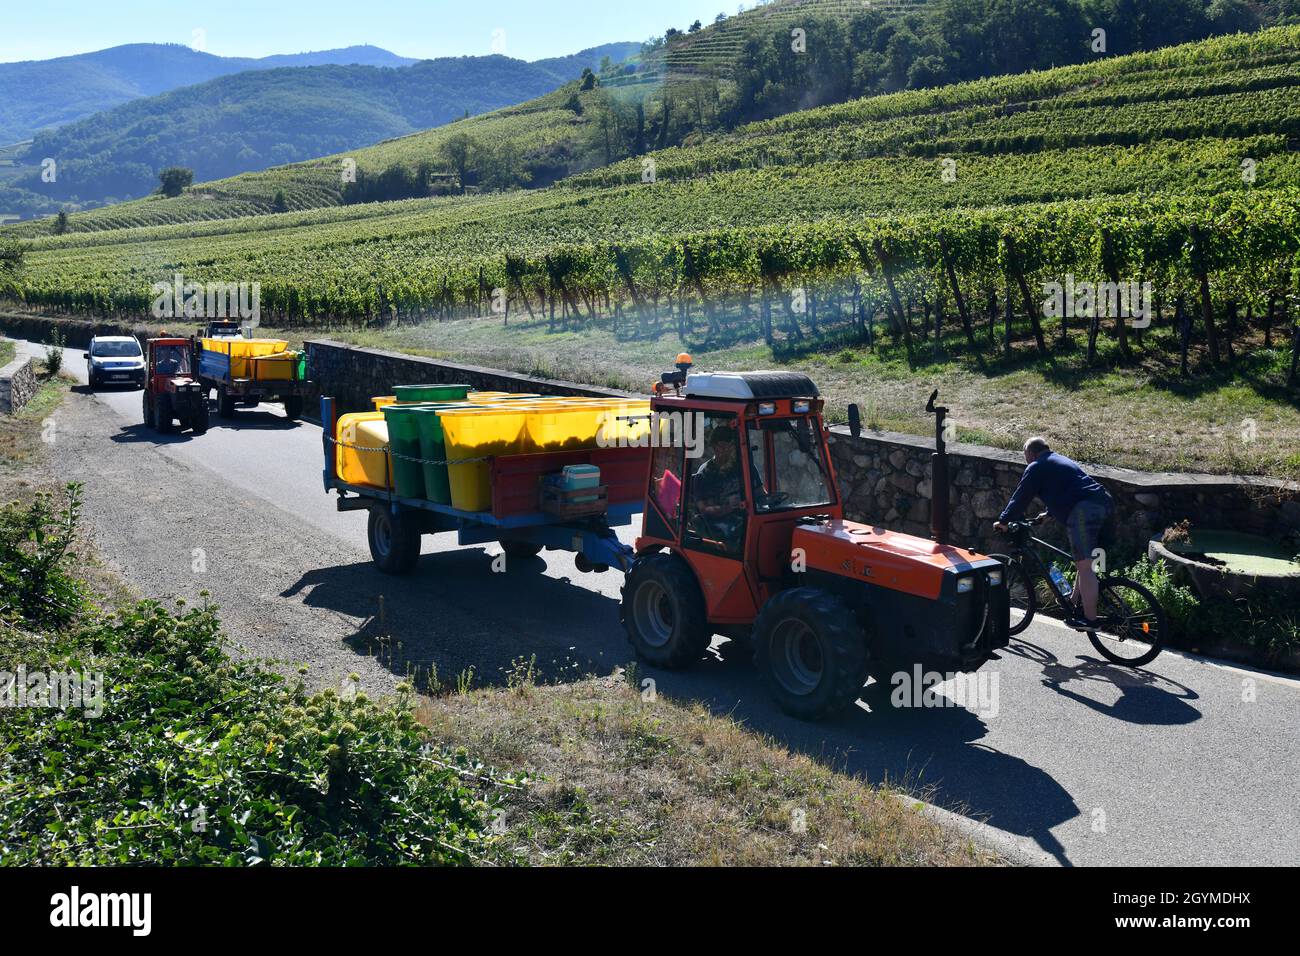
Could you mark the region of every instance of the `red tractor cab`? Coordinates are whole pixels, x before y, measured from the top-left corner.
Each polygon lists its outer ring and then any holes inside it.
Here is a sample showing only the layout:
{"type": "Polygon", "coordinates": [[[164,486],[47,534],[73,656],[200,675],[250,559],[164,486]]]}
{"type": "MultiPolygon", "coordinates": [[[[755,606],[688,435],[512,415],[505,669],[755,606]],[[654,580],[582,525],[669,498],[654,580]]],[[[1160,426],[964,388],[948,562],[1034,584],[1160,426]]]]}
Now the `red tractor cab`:
{"type": "MultiPolygon", "coordinates": [[[[829,450],[818,389],[806,375],[785,372],[695,373],[681,355],[677,372],[666,374],[652,403],[652,458],[637,556],[624,585],[621,615],[629,640],[640,657],[655,666],[683,667],[701,658],[715,633],[752,642],[755,663],[782,710],[805,719],[823,718],[855,702],[869,675],[886,682],[888,674],[918,664],[942,672],[975,671],[1008,643],[1009,606],[999,561],[948,544],[845,520],[829,450]]],[[[936,527],[947,528],[945,515],[935,517],[936,527]]]]}
{"type": "Polygon", "coordinates": [[[189,338],[165,337],[147,340],[146,349],[146,376],[143,397],[143,416],[145,424],[160,433],[172,432],[174,422],[179,422],[182,429],[191,429],[196,434],[205,434],[209,425],[208,393],[195,374],[193,342],[189,338]]]}

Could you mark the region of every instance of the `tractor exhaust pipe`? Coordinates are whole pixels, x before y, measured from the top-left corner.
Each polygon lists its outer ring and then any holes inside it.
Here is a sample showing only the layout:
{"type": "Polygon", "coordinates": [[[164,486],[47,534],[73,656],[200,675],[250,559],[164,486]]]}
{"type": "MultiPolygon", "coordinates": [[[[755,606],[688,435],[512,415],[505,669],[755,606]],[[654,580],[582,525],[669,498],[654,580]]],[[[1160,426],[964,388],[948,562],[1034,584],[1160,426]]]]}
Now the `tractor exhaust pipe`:
{"type": "Polygon", "coordinates": [[[926,406],[926,412],[935,416],[936,451],[932,456],[932,491],[931,528],[933,540],[942,545],[950,544],[950,483],[945,439],[947,408],[935,405],[940,391],[934,389],[926,406]]]}

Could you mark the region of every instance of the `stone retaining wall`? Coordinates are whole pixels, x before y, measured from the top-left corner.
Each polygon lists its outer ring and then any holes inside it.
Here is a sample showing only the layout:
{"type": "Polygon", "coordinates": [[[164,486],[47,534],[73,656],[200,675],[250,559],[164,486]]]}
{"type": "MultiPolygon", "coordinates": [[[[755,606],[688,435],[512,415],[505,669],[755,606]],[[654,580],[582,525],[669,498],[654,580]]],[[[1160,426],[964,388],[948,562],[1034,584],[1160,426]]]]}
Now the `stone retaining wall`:
{"type": "Polygon", "coordinates": [[[0,413],[13,414],[25,406],[35,395],[39,387],[37,379],[35,359],[29,356],[20,356],[0,369],[0,413]]]}
{"type": "Polygon", "coordinates": [[[371,410],[373,396],[390,394],[393,386],[403,384],[468,384],[479,390],[567,395],[628,397],[629,393],[598,387],[461,364],[378,349],[355,347],[327,340],[306,341],[309,374],[321,394],[335,397],[341,413],[371,410]]]}

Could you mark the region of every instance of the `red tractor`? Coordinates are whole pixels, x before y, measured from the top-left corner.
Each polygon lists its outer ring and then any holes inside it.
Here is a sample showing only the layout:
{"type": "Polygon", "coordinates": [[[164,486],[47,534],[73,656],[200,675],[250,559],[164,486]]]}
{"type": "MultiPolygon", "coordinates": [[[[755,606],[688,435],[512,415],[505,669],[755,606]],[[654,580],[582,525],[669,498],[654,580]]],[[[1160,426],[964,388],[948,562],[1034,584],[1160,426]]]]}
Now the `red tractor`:
{"type": "Polygon", "coordinates": [[[855,702],[870,674],[885,682],[894,671],[919,664],[942,673],[975,671],[1009,642],[1009,603],[999,561],[947,544],[947,463],[942,444],[944,409],[929,407],[938,417],[933,499],[936,541],[844,520],[816,386],[805,375],[780,372],[688,374],[689,357],[682,355],[676,372],[664,374],[652,404],[656,425],[642,530],[623,590],[621,617],[631,644],[642,659],[658,667],[684,667],[702,658],[715,632],[752,644],[754,661],[780,708],[804,720],[824,718],[855,702]]]}
{"type": "Polygon", "coordinates": [[[146,348],[146,376],[143,397],[143,416],[145,424],[160,433],[172,432],[174,421],[179,421],[182,429],[191,429],[197,436],[205,433],[209,426],[208,393],[194,373],[194,350],[192,341],[187,338],[166,337],[148,340],[146,348]]]}

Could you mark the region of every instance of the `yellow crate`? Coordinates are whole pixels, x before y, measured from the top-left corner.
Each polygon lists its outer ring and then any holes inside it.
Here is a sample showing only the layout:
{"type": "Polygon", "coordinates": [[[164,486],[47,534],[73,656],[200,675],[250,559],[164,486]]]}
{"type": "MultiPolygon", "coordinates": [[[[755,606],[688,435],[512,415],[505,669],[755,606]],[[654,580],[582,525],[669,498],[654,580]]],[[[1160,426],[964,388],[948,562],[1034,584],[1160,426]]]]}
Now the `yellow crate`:
{"type": "Polygon", "coordinates": [[[388,488],[389,482],[387,449],[389,444],[388,429],[382,412],[346,414],[340,417],[337,424],[336,471],[339,478],[344,482],[378,488],[388,488]]]}

